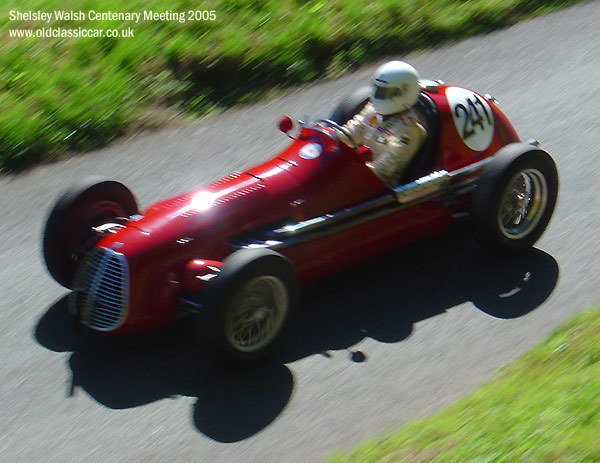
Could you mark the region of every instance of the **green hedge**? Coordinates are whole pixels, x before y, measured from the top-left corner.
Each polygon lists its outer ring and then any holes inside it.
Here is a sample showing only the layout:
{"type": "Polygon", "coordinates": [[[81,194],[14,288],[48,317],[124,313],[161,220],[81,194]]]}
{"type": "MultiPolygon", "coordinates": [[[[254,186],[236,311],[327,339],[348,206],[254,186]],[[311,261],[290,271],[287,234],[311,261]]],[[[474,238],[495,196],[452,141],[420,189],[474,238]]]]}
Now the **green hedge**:
{"type": "Polygon", "coordinates": [[[577,1],[493,0],[454,1],[448,0],[376,0],[372,2],[277,0],[217,0],[199,4],[190,0],[135,0],[126,4],[116,0],[5,0],[0,9],[0,170],[18,169],[40,160],[55,157],[67,150],[87,150],[109,141],[128,128],[153,125],[174,114],[205,114],[216,109],[255,99],[269,89],[307,82],[325,76],[337,76],[349,69],[380,56],[455,39],[512,23],[526,15],[577,1]],[[216,21],[143,21],[136,23],[106,21],[58,22],[10,21],[9,11],[78,11],[119,12],[166,11],[185,12],[200,5],[215,10],[216,21]],[[133,38],[11,38],[8,30],[20,28],[32,30],[42,27],[125,29],[131,27],[135,33],[133,38]]]}

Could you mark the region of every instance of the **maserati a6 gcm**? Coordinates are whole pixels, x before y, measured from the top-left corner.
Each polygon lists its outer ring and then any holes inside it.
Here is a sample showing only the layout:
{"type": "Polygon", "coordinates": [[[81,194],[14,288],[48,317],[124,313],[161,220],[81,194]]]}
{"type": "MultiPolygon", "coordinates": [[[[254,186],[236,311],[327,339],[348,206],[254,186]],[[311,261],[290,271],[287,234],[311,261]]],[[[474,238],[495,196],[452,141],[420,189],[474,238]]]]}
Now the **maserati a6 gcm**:
{"type": "MultiPolygon", "coordinates": [[[[457,214],[470,215],[475,237],[485,247],[501,255],[529,249],[544,231],[552,215],[558,192],[558,175],[553,159],[534,142],[523,143],[493,97],[435,81],[424,81],[416,109],[426,121],[429,136],[411,162],[397,188],[388,188],[365,163],[370,153],[363,146],[353,150],[339,140],[340,127],[367,103],[369,95],[361,90],[344,99],[327,121],[299,122],[299,129],[289,146],[265,163],[152,205],[140,214],[134,196],[121,182],[100,178],[86,178],[67,189],[58,199],[47,220],[42,246],[47,267],[54,280],[72,290],[68,308],[78,322],[95,330],[119,333],[153,329],[170,323],[184,313],[194,316],[203,313],[203,323],[209,324],[210,345],[230,359],[241,362],[258,361],[273,351],[282,341],[298,306],[299,286],[388,251],[447,231],[457,214]]],[[[280,129],[288,134],[294,127],[289,117],[280,121],[280,129]]]]}

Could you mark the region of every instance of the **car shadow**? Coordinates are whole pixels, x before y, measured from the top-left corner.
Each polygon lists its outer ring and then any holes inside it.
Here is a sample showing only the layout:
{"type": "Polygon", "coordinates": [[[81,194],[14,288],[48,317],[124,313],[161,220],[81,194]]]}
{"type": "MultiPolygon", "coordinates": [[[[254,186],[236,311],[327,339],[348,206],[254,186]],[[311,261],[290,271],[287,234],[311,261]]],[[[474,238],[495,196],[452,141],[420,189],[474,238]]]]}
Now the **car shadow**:
{"type": "Polygon", "coordinates": [[[160,331],[124,336],[109,336],[83,329],[77,333],[67,312],[67,296],[63,297],[50,307],[37,323],[34,335],[40,345],[57,352],[71,352],[68,362],[72,376],[67,396],[74,394],[81,388],[101,404],[112,409],[126,409],[168,398],[175,400],[182,396],[196,398],[191,420],[197,430],[213,440],[224,443],[241,441],[261,431],[279,416],[289,401],[294,388],[293,374],[286,364],[315,354],[329,356],[332,351],[347,350],[349,362],[368,362],[368,356],[352,347],[367,337],[383,343],[397,343],[409,337],[416,322],[438,315],[468,301],[490,316],[506,319],[520,317],[542,304],[552,292],[558,280],[559,268],[553,257],[537,248],[515,258],[498,259],[481,250],[462,227],[455,227],[450,234],[380,257],[304,288],[301,313],[281,351],[267,363],[248,369],[231,369],[204,353],[203,344],[196,341],[194,324],[182,321],[160,331]]]}
{"type": "Polygon", "coordinates": [[[447,235],[380,257],[304,289],[303,311],[288,342],[282,352],[281,360],[286,363],[317,353],[328,356],[328,351],[346,349],[351,359],[364,362],[364,356],[348,349],[367,337],[385,343],[399,342],[409,337],[415,323],[443,313],[456,306],[469,301],[480,310],[496,318],[509,319],[521,317],[541,305],[551,294],[559,279],[559,266],[555,259],[544,251],[534,248],[518,256],[508,257],[494,256],[482,250],[471,238],[467,230],[463,227],[456,227],[447,235]]]}

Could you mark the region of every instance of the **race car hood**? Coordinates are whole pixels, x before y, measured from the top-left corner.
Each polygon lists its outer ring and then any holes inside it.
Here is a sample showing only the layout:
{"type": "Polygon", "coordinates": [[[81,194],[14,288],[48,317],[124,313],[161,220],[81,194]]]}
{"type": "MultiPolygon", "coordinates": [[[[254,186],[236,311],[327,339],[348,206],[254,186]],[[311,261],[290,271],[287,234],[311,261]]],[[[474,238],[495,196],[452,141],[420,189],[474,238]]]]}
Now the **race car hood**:
{"type": "MultiPolygon", "coordinates": [[[[218,259],[229,252],[228,244],[231,237],[260,227],[298,222],[341,210],[387,193],[387,189],[358,156],[348,148],[338,146],[325,136],[320,134],[296,140],[277,156],[266,162],[241,173],[235,173],[206,186],[151,205],[142,215],[129,222],[128,239],[120,240],[125,255],[135,251],[133,242],[145,242],[144,238],[133,239],[135,234],[151,237],[154,244],[195,240],[205,244],[202,251],[204,258],[218,259]]],[[[118,233],[119,237],[126,235],[123,231],[118,233]]]]}
{"type": "Polygon", "coordinates": [[[300,216],[304,220],[340,210],[390,192],[387,188],[356,153],[345,145],[336,142],[321,133],[306,131],[286,149],[275,158],[246,172],[264,181],[270,192],[292,196],[300,216]],[[278,171],[285,172],[282,176],[278,171]]]}

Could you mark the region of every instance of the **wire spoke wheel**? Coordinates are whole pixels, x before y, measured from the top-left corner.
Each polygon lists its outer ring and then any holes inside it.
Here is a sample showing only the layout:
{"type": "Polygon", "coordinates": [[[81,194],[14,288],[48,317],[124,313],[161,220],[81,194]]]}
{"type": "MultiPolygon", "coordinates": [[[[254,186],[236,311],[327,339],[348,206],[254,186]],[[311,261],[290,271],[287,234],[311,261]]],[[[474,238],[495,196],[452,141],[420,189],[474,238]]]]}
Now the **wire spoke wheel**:
{"type": "Polygon", "coordinates": [[[298,306],[298,280],[292,263],[284,256],[270,249],[258,248],[252,249],[244,248],[236,251],[225,258],[219,275],[207,284],[205,298],[206,306],[211,308],[209,319],[205,322],[199,317],[199,327],[206,325],[209,330],[207,334],[215,354],[235,365],[246,365],[264,360],[278,349],[283,342],[292,322],[298,306]]]}
{"type": "Polygon", "coordinates": [[[520,239],[526,236],[536,227],[543,215],[548,201],[548,189],[544,175],[538,169],[528,168],[515,175],[509,182],[502,197],[500,207],[498,211],[498,223],[502,234],[507,238],[513,240],[520,239]]]}
{"type": "Polygon", "coordinates": [[[547,152],[531,145],[520,143],[512,143],[503,147],[490,159],[490,163],[484,168],[471,197],[471,216],[475,238],[485,248],[498,255],[504,256],[521,252],[531,248],[543,234],[551,219],[558,198],[559,178],[555,162],[547,152]]]}
{"type": "Polygon", "coordinates": [[[288,311],[289,301],[285,285],[278,277],[267,275],[255,277],[243,285],[234,297],[227,316],[225,329],[228,342],[237,350],[244,352],[256,352],[268,345],[276,338],[285,320],[288,311]]]}

